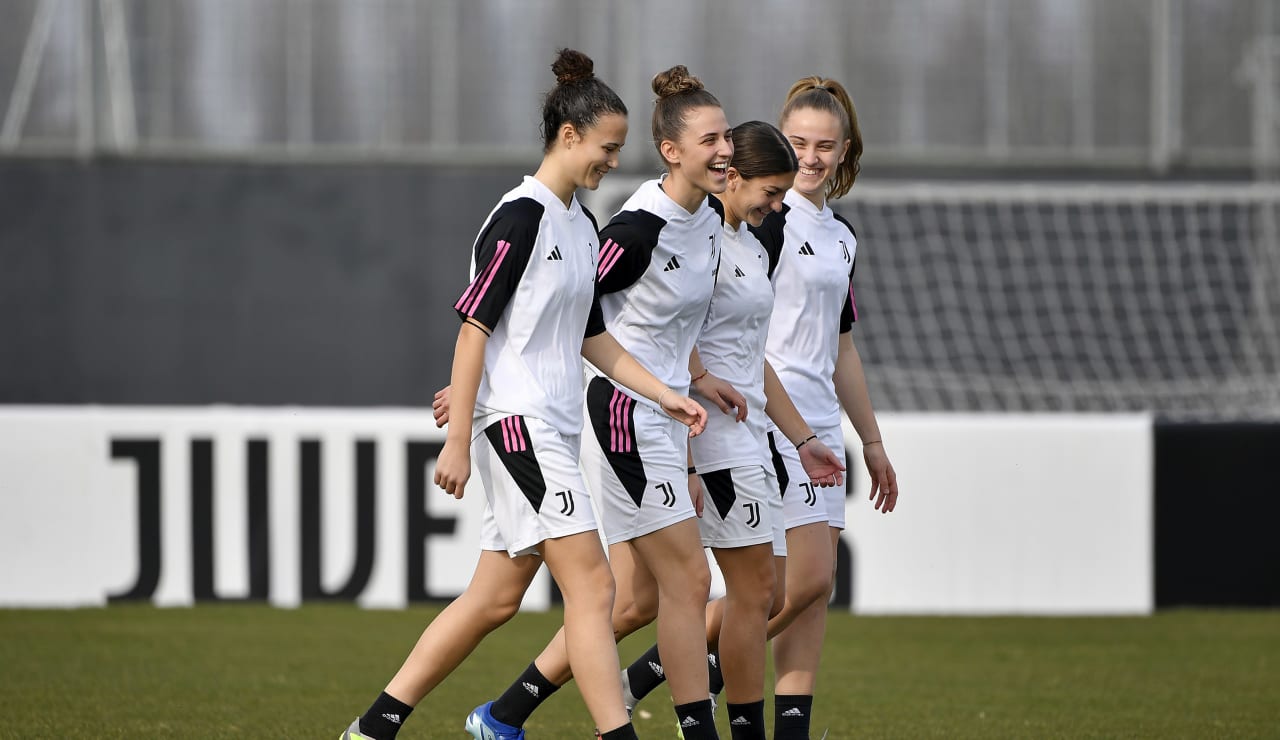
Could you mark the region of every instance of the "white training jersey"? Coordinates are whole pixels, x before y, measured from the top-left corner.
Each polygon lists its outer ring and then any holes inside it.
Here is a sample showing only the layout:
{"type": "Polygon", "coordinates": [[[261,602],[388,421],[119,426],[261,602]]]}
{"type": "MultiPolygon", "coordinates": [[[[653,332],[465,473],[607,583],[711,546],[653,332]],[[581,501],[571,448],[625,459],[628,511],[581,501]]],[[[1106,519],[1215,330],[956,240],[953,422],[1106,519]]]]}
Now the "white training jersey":
{"type": "Polygon", "coordinates": [[[461,318],[471,317],[490,328],[493,334],[486,342],[483,374],[478,392],[474,418],[482,429],[498,417],[518,415],[542,419],[563,435],[578,435],[582,430],[581,350],[583,339],[605,331],[595,284],[598,235],[594,217],[574,198],[568,208],[550,189],[533,177],[526,176],[521,185],[505,194],[485,222],[474,244],[470,284],[454,307],[461,318]]]}
{"type": "MultiPolygon", "coordinates": [[[[671,199],[661,188],[661,179],[644,182],[600,233],[601,245],[597,278],[605,327],[638,362],[675,391],[687,395],[689,383],[688,359],[706,315],[715,282],[721,245],[723,217],[718,200],[708,197],[692,214],[671,199]]],[[[639,402],[655,407],[654,403],[617,386],[639,402]]],[[[589,365],[590,373],[603,375],[589,365]]]]}
{"type": "Polygon", "coordinates": [[[746,399],[748,414],[744,422],[738,423],[735,416],[722,413],[705,399],[699,399],[708,410],[708,421],[704,433],[690,440],[693,461],[699,472],[709,472],[726,468],[768,464],[766,401],[764,386],[764,357],[774,296],[769,276],[769,257],[744,220],[737,230],[725,224],[719,271],[709,310],[696,344],[700,357],[707,371],[732,384],[746,399]]]}
{"type": "Polygon", "coordinates": [[[840,409],[833,378],[838,351],[839,334],[849,331],[858,317],[852,284],[856,255],[856,236],[851,225],[833,212],[828,203],[820,209],[792,189],[786,193],[782,210],[768,215],[760,227],[751,229],[769,254],[775,301],[765,353],[801,415],[815,429],[840,425],[840,409]]]}

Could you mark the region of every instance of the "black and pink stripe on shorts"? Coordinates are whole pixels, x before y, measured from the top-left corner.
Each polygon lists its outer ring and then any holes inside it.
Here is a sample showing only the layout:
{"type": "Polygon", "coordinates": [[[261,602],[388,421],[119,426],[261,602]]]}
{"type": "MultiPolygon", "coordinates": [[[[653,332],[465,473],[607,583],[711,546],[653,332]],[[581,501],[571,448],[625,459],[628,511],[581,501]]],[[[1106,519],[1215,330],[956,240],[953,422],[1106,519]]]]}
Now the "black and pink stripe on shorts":
{"type": "Polygon", "coordinates": [[[632,435],[632,428],[629,422],[635,401],[628,395],[615,388],[609,406],[610,452],[634,452],[634,441],[632,435]]]}
{"type": "Polygon", "coordinates": [[[473,316],[493,281],[495,275],[511,248],[511,244],[503,240],[498,240],[494,255],[488,264],[479,272],[455,305],[455,309],[467,316],[473,316]]]}
{"type": "Polygon", "coordinates": [[[525,427],[521,416],[513,416],[502,419],[500,423],[505,451],[509,453],[525,451],[529,448],[524,431],[525,427]]]}

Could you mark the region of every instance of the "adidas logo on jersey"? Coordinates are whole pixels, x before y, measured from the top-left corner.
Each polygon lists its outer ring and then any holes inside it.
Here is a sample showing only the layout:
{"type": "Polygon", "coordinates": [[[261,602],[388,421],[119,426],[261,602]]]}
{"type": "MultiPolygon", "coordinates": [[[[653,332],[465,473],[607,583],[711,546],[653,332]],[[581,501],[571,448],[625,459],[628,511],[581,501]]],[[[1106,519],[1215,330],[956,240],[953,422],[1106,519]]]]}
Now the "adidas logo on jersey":
{"type": "Polygon", "coordinates": [[[522,686],[535,698],[539,696],[539,690],[537,686],[528,682],[522,682],[522,686]]]}
{"type": "Polygon", "coordinates": [[[788,717],[803,717],[804,715],[803,711],[797,707],[792,708],[787,710],[782,713],[781,716],[788,717]]]}
{"type": "Polygon", "coordinates": [[[816,254],[813,249],[809,243],[806,241],[798,251],[799,254],[812,256],[816,254]]]}
{"type": "Polygon", "coordinates": [[[553,261],[562,261],[562,256],[557,244],[553,249],[549,255],[547,259],[553,261]]]}
{"type": "Polygon", "coordinates": [[[686,728],[693,727],[701,725],[693,716],[688,716],[682,720],[680,724],[680,728],[686,728]]]}
{"type": "Polygon", "coordinates": [[[739,716],[739,717],[732,720],[730,724],[734,726],[747,726],[751,724],[749,720],[743,716],[739,716]]]}
{"type": "Polygon", "coordinates": [[[656,676],[663,677],[664,675],[664,671],[663,666],[654,662],[650,661],[647,663],[656,676]]]}
{"type": "Polygon", "coordinates": [[[734,273],[735,277],[743,277],[746,275],[739,267],[735,265],[734,273]]]}
{"type": "Polygon", "coordinates": [[[402,723],[400,715],[392,713],[384,713],[381,717],[393,723],[398,725],[402,723]]]}
{"type": "Polygon", "coordinates": [[[681,268],[681,264],[679,263],[678,258],[673,256],[668,262],[665,267],[663,271],[671,271],[676,270],[681,268]]]}

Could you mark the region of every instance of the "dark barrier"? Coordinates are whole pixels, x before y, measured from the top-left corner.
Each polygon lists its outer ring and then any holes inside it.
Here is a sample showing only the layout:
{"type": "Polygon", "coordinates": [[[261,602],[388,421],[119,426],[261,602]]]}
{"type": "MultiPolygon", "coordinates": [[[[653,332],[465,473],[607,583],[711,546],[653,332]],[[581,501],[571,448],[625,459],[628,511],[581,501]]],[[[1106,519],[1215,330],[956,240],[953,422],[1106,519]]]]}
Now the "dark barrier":
{"type": "Polygon", "coordinates": [[[0,403],[205,404],[359,406],[428,404],[435,389],[447,382],[457,322],[451,305],[467,283],[470,248],[477,229],[500,195],[520,182],[521,170],[387,165],[280,165],[215,162],[0,160],[0,403]]]}
{"type": "Polygon", "coordinates": [[[1280,424],[1249,423],[1217,424],[1157,423],[1155,430],[1155,599],[1157,607],[1185,606],[1280,606],[1280,424]]]}

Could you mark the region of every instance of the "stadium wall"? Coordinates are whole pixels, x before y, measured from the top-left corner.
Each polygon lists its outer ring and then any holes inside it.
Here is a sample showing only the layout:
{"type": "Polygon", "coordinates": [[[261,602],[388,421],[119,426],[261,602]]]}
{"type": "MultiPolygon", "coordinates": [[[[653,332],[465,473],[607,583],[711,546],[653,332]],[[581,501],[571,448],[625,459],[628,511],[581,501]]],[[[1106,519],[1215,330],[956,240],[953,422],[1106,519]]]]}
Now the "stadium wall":
{"type": "MultiPolygon", "coordinates": [[[[133,599],[173,607],[220,600],[259,600],[286,607],[321,600],[353,600],[370,607],[398,607],[411,602],[451,598],[464,588],[475,560],[483,495],[474,485],[460,503],[432,486],[432,467],[443,440],[428,411],[218,407],[172,408],[0,407],[0,582],[0,606],[92,606],[133,599]]],[[[907,492],[897,513],[882,517],[870,508],[866,472],[852,459],[839,605],[861,613],[968,613],[1142,614],[1152,610],[1152,425],[1147,416],[886,415],[882,422],[907,492]]],[[[529,591],[526,608],[545,608],[553,597],[545,579],[529,591]]]]}

